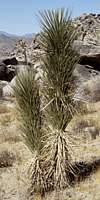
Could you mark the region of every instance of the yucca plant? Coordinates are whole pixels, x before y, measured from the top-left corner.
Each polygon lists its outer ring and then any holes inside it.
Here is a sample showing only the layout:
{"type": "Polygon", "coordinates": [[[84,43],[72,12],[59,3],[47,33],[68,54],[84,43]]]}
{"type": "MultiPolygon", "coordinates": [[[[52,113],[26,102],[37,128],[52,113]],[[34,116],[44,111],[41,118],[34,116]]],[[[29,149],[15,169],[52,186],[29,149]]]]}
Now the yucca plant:
{"type": "Polygon", "coordinates": [[[27,67],[26,69],[18,74],[16,78],[16,84],[13,88],[17,103],[18,111],[19,109],[20,119],[20,123],[22,131],[23,134],[22,134],[25,140],[26,145],[30,148],[33,154],[33,158],[30,164],[29,170],[31,173],[32,187],[32,191],[39,192],[41,191],[42,193],[42,189],[44,186],[44,179],[41,167],[41,157],[42,139],[41,141],[42,133],[42,125],[41,127],[42,119],[42,113],[40,109],[41,103],[41,99],[39,89],[39,84],[37,78],[36,73],[34,70],[34,69],[27,67]],[[34,185],[34,189],[33,187],[34,185]]]}
{"type": "Polygon", "coordinates": [[[39,150],[40,146],[41,128],[41,116],[40,107],[40,103],[39,86],[37,82],[37,80],[35,80],[35,73],[33,70],[29,69],[26,68],[26,69],[18,74],[16,78],[16,84],[13,89],[14,89],[14,93],[16,97],[18,108],[20,112],[21,118],[21,122],[22,129],[24,134],[23,135],[25,138],[26,143],[27,143],[33,152],[35,148],[36,149],[39,150]]]}
{"type": "Polygon", "coordinates": [[[75,90],[75,86],[73,74],[74,69],[76,64],[78,60],[78,55],[73,49],[73,43],[77,36],[74,28],[71,21],[70,15],[68,11],[65,12],[63,8],[59,10],[51,11],[45,11],[40,13],[41,17],[42,32],[40,38],[41,45],[44,51],[43,64],[44,76],[44,80],[43,91],[45,98],[45,102],[47,105],[44,112],[46,117],[47,139],[44,146],[43,150],[45,157],[45,165],[47,168],[46,181],[48,190],[53,189],[61,190],[68,185],[68,174],[69,170],[72,170],[70,159],[71,153],[70,155],[69,146],[70,144],[67,138],[66,129],[68,124],[72,118],[75,112],[75,106],[73,100],[75,90]]]}
{"type": "Polygon", "coordinates": [[[73,116],[75,112],[75,106],[73,100],[74,93],[75,91],[73,73],[76,64],[78,60],[78,56],[72,47],[73,43],[76,38],[76,33],[72,24],[70,16],[68,11],[61,10],[49,11],[45,11],[41,13],[41,18],[42,32],[40,36],[40,44],[44,51],[44,55],[42,59],[43,63],[43,78],[41,90],[41,94],[43,94],[43,98],[41,102],[40,91],[38,82],[35,71],[31,69],[27,69],[16,77],[16,86],[14,87],[14,91],[20,112],[23,130],[23,135],[27,144],[31,148],[32,152],[36,152],[35,160],[32,163],[30,172],[31,172],[32,185],[35,192],[42,193],[46,191],[55,189],[59,191],[67,187],[69,183],[68,176],[69,171],[72,170],[70,159],[71,155],[70,143],[68,139],[68,135],[66,133],[66,128],[73,116]],[[42,122],[42,115],[44,120],[42,122]]]}

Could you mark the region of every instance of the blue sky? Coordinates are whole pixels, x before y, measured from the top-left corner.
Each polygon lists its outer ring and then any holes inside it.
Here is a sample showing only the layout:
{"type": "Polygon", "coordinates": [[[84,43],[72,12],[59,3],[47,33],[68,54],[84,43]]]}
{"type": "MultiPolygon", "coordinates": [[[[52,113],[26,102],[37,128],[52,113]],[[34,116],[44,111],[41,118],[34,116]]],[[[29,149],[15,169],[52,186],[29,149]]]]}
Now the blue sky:
{"type": "Polygon", "coordinates": [[[100,0],[0,0],[0,31],[5,31],[9,33],[19,34],[19,35],[27,33],[38,32],[40,29],[39,22],[37,16],[39,10],[48,9],[53,9],[63,7],[68,8],[72,11],[73,15],[74,16],[78,16],[83,13],[87,13],[91,12],[96,13],[100,13],[100,0]]]}

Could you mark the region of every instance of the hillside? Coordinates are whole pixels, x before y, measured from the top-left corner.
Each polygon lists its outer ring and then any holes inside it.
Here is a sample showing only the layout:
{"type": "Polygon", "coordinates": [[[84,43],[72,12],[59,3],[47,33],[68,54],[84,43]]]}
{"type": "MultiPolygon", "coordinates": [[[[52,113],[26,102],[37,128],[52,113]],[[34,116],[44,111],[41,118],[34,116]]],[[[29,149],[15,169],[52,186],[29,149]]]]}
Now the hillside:
{"type": "Polygon", "coordinates": [[[1,31],[0,32],[0,57],[5,57],[9,56],[11,52],[13,52],[15,45],[18,41],[20,39],[25,39],[30,46],[31,41],[32,43],[32,38],[33,38],[35,34],[26,34],[22,36],[19,36],[11,34],[1,31]]]}
{"type": "Polygon", "coordinates": [[[100,14],[89,13],[85,13],[80,16],[74,19],[73,22],[75,25],[76,26],[78,27],[78,31],[81,31],[82,34],[80,36],[80,40],[86,41],[92,43],[96,45],[100,44],[100,14]]]}

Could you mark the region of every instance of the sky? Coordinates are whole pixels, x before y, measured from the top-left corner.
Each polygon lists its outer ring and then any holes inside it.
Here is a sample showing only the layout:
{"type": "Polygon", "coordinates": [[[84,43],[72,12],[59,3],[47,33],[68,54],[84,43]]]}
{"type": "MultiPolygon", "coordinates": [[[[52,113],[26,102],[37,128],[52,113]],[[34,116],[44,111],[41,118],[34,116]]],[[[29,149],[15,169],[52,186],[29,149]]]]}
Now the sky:
{"type": "Polygon", "coordinates": [[[46,9],[54,9],[63,7],[65,8],[69,8],[72,13],[72,17],[76,17],[82,14],[83,13],[91,13],[89,12],[96,13],[100,13],[100,0],[0,0],[0,31],[4,31],[9,33],[21,35],[28,33],[38,33],[40,30],[40,26],[38,16],[39,11],[46,9]]]}

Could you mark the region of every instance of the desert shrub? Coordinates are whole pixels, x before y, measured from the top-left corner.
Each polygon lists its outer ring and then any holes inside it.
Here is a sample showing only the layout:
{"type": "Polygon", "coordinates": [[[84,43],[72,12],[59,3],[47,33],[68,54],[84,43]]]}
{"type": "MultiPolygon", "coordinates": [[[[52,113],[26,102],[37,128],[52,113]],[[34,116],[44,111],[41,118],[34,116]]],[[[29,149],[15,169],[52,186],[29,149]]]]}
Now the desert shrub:
{"type": "Polygon", "coordinates": [[[93,102],[95,102],[100,101],[100,76],[99,75],[91,79],[85,83],[84,84],[84,94],[89,97],[89,99],[93,102]]]}
{"type": "Polygon", "coordinates": [[[0,144],[7,142],[12,143],[16,143],[22,141],[22,139],[21,135],[20,130],[15,128],[16,127],[13,128],[12,126],[12,130],[9,126],[5,127],[5,125],[2,129],[2,131],[0,133],[0,144]]]}
{"type": "Polygon", "coordinates": [[[14,48],[16,56],[20,56],[21,58],[24,57],[24,60],[26,64],[28,63],[27,59],[27,55],[28,51],[27,53],[28,49],[28,46],[26,41],[24,40],[26,39],[19,39],[16,44],[15,49],[14,48]]]}
{"type": "Polygon", "coordinates": [[[0,122],[1,126],[8,126],[9,124],[10,122],[11,124],[12,118],[11,120],[11,115],[9,114],[5,114],[4,116],[0,116],[0,122]]]}
{"type": "MultiPolygon", "coordinates": [[[[16,143],[21,141],[23,139],[18,135],[17,134],[15,135],[8,132],[7,134],[9,135],[4,134],[6,135],[3,134],[2,138],[2,142],[16,143]]],[[[0,141],[0,143],[1,143],[1,142],[0,141]]]]}
{"type": "Polygon", "coordinates": [[[91,126],[84,129],[86,130],[84,130],[87,134],[88,137],[89,135],[91,139],[96,139],[97,136],[99,136],[99,129],[93,126],[91,126]]]}
{"type": "Polygon", "coordinates": [[[0,104],[0,114],[5,113],[9,113],[10,112],[8,107],[6,105],[0,104]]]}
{"type": "Polygon", "coordinates": [[[96,139],[96,137],[100,135],[100,129],[97,122],[96,123],[95,119],[87,118],[84,117],[84,119],[80,118],[82,119],[76,119],[75,123],[73,127],[73,131],[77,134],[78,133],[82,133],[80,134],[83,138],[83,135],[85,139],[96,139]]]}
{"type": "Polygon", "coordinates": [[[0,168],[7,167],[11,167],[16,159],[15,155],[13,153],[6,150],[4,152],[3,150],[0,154],[0,168]]]}
{"type": "Polygon", "coordinates": [[[74,127],[75,128],[73,128],[76,133],[81,131],[85,128],[89,126],[89,125],[88,121],[84,120],[80,120],[82,121],[76,122],[76,123],[74,127]]]}

